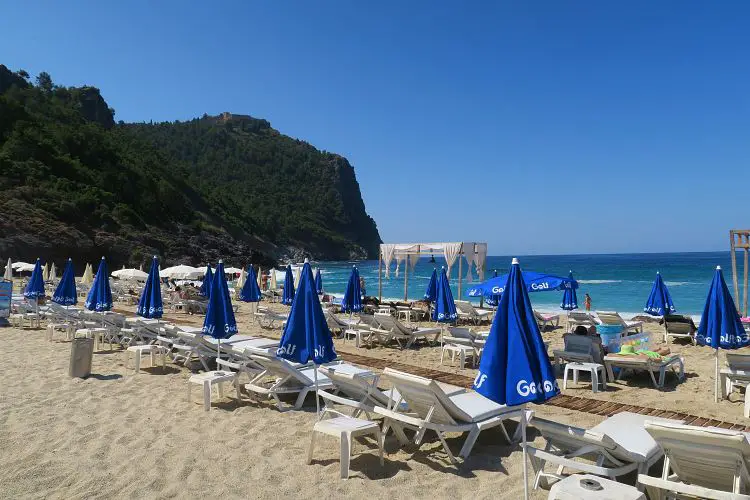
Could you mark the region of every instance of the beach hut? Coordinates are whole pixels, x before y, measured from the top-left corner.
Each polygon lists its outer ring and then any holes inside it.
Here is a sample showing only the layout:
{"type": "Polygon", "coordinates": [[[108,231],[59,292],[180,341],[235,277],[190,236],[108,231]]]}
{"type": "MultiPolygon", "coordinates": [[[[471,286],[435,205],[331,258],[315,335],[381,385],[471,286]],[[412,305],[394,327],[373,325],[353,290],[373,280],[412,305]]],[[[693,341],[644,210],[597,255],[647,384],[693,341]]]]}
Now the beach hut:
{"type": "Polygon", "coordinates": [[[463,260],[467,263],[467,278],[471,278],[472,265],[475,267],[480,280],[484,280],[487,252],[487,244],[476,242],[430,242],[426,243],[415,243],[381,244],[379,248],[378,279],[378,298],[382,302],[382,286],[383,277],[390,278],[390,264],[395,261],[398,267],[401,261],[406,262],[404,273],[404,301],[408,300],[409,267],[413,268],[421,257],[438,253],[443,253],[446,261],[447,275],[450,279],[452,266],[458,261],[458,293],[461,297],[462,286],[463,260]]]}

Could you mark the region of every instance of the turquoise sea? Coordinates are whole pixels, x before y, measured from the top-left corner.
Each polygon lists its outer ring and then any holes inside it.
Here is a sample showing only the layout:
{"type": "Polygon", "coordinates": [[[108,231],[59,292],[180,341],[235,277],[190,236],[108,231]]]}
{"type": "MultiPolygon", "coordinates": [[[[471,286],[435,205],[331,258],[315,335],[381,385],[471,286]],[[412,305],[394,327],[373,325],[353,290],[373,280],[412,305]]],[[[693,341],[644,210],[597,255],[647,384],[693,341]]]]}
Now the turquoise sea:
{"type": "MultiPolygon", "coordinates": [[[[730,252],[707,252],[702,253],[680,253],[519,256],[522,269],[566,276],[571,269],[580,286],[578,290],[579,307],[583,308],[583,293],[589,293],[592,298],[593,309],[618,311],[626,317],[641,314],[652,285],[656,272],[660,271],[669,289],[679,313],[696,316],[701,314],[716,265],[721,265],[728,285],[732,290],[730,252]]],[[[334,295],[343,294],[353,262],[321,262],[314,264],[321,267],[325,291],[334,295]]],[[[408,295],[411,301],[422,297],[433,268],[442,266],[445,262],[442,256],[435,255],[435,263],[429,263],[429,257],[422,258],[409,278],[408,295]]],[[[361,275],[366,279],[367,295],[378,296],[378,261],[361,261],[356,263],[361,275]]],[[[530,293],[530,298],[537,309],[558,312],[562,291],[530,293]]],[[[404,276],[402,268],[397,279],[392,271],[390,279],[383,279],[383,298],[403,300],[404,296],[404,276]]],[[[490,256],[487,261],[488,272],[486,277],[491,277],[494,269],[500,274],[506,273],[511,261],[511,256],[490,256]]],[[[458,266],[456,262],[451,278],[454,297],[458,299],[457,280],[458,266]]],[[[467,287],[464,281],[462,289],[464,295],[467,287]]]]}

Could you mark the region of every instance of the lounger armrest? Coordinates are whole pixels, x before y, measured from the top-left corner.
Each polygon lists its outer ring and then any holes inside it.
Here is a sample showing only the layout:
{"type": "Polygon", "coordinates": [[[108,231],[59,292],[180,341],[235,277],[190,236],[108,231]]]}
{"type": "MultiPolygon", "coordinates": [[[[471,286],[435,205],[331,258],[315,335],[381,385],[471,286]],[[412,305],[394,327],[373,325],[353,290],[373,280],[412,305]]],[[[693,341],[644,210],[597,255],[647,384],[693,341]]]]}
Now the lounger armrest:
{"type": "Polygon", "coordinates": [[[375,413],[382,415],[387,418],[391,418],[405,424],[414,426],[418,428],[424,427],[442,432],[464,432],[472,430],[476,425],[475,423],[467,424],[440,424],[426,421],[418,417],[414,417],[407,414],[397,412],[376,406],[374,409],[375,413]]]}
{"type": "Polygon", "coordinates": [[[637,480],[639,484],[652,488],[710,500],[727,500],[750,499],[750,496],[721,491],[664,479],[648,476],[640,473],[637,480]]]}

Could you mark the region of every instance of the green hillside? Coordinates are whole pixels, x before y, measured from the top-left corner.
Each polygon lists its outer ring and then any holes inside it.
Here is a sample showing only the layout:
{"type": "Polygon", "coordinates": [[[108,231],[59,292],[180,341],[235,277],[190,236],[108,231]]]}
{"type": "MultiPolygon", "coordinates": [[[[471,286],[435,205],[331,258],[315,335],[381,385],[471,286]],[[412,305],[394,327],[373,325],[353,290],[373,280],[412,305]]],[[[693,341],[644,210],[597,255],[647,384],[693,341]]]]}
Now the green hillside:
{"type": "Polygon", "coordinates": [[[113,112],[95,87],[69,88],[55,86],[47,74],[41,74],[33,85],[25,72],[13,73],[0,64],[0,256],[27,259],[40,256],[60,261],[70,255],[91,259],[105,254],[116,264],[141,264],[153,252],[171,262],[184,261],[196,263],[225,258],[236,264],[267,263],[280,258],[345,259],[375,257],[380,238],[374,221],[367,215],[353,168],[343,156],[319,151],[307,143],[279,134],[266,120],[227,114],[180,123],[140,124],[115,124],[113,112]]]}

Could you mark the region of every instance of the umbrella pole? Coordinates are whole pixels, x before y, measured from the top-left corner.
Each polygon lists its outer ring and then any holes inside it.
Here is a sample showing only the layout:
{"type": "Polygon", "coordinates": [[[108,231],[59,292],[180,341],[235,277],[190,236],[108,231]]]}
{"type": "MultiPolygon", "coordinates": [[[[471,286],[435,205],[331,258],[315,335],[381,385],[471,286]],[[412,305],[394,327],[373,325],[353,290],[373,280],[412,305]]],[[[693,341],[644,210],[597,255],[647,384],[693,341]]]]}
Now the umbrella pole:
{"type": "Polygon", "coordinates": [[[217,345],[217,361],[216,366],[217,364],[217,371],[219,367],[220,366],[218,360],[219,362],[220,356],[220,347],[221,339],[216,339],[218,340],[217,345]]]}
{"type": "Polygon", "coordinates": [[[319,395],[318,390],[318,382],[317,371],[318,365],[314,363],[314,377],[315,389],[316,411],[316,415],[319,420],[320,418],[319,395]]]}
{"type": "Polygon", "coordinates": [[[716,348],[715,351],[715,377],[714,390],[715,388],[714,395],[715,403],[719,403],[718,402],[719,370],[718,349],[718,348],[716,348]]]}
{"type": "Polygon", "coordinates": [[[38,295],[35,299],[35,312],[36,316],[37,328],[41,327],[40,326],[39,312],[38,303],[38,295]]]}
{"type": "Polygon", "coordinates": [[[526,441],[527,437],[526,432],[526,427],[527,423],[526,418],[526,410],[522,410],[522,416],[520,420],[522,439],[523,470],[524,490],[524,499],[528,500],[529,496],[528,487],[528,481],[527,458],[527,448],[526,441]]]}

